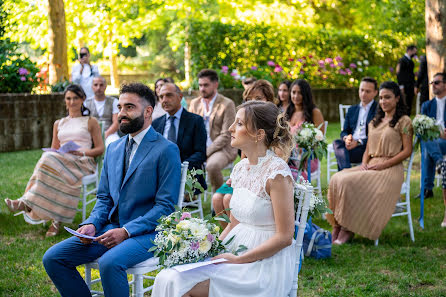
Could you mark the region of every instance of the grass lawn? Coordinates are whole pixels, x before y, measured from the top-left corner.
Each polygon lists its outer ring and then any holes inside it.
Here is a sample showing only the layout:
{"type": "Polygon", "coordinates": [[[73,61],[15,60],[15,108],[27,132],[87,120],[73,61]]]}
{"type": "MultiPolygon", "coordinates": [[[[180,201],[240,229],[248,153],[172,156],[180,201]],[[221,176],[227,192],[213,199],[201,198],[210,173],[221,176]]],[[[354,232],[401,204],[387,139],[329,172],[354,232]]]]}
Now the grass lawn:
{"type": "MultiPolygon", "coordinates": [[[[411,185],[412,209],[414,220],[415,242],[410,241],[406,217],[392,218],[381,236],[379,246],[375,247],[371,240],[356,237],[351,244],[333,247],[331,259],[323,260],[305,259],[299,279],[299,296],[446,296],[446,229],[439,228],[444,210],[440,188],[435,188],[435,198],[427,200],[425,204],[425,231],[420,228],[417,221],[419,213],[419,201],[412,198],[419,192],[420,167],[418,154],[413,168],[411,185]]],[[[0,263],[3,263],[0,272],[0,296],[58,296],[57,291],[46,274],[41,261],[44,252],[52,245],[68,237],[68,232],[63,232],[54,238],[46,239],[45,234],[48,227],[40,225],[34,226],[26,224],[21,216],[15,217],[9,213],[4,203],[0,200],[0,263]]],[[[0,198],[17,198],[22,195],[34,167],[41,154],[40,150],[0,154],[0,198]]],[[[329,124],[327,135],[330,142],[339,136],[339,124],[329,124]]],[[[326,176],[326,164],[324,159],[322,181],[323,189],[327,189],[326,176]]],[[[82,219],[79,212],[70,227],[75,229],[82,219]]],[[[323,228],[332,230],[324,220],[314,221],[323,228]]],[[[209,198],[204,209],[209,211],[209,198]]]]}

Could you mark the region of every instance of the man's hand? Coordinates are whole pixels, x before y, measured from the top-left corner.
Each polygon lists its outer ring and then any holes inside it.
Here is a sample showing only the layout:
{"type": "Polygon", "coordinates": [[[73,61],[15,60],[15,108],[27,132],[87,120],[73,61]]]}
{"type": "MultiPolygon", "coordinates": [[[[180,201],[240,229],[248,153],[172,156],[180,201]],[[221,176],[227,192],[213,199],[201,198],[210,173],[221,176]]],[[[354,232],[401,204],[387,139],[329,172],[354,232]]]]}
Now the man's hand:
{"type": "Polygon", "coordinates": [[[96,238],[95,240],[109,249],[110,249],[119,244],[128,238],[128,234],[126,230],[123,228],[117,228],[109,230],[102,235],[96,238]]]}
{"type": "MultiPolygon", "coordinates": [[[[88,225],[84,225],[79,228],[78,228],[77,232],[82,234],[90,236],[94,236],[96,234],[96,230],[94,225],[92,224],[86,224],[88,225]]],[[[82,238],[79,237],[81,242],[84,244],[90,244],[92,241],[92,239],[82,238]]]]}
{"type": "Polygon", "coordinates": [[[346,142],[346,146],[345,144],[347,150],[351,150],[357,147],[359,143],[357,140],[352,139],[349,143],[348,145],[346,142]]]}

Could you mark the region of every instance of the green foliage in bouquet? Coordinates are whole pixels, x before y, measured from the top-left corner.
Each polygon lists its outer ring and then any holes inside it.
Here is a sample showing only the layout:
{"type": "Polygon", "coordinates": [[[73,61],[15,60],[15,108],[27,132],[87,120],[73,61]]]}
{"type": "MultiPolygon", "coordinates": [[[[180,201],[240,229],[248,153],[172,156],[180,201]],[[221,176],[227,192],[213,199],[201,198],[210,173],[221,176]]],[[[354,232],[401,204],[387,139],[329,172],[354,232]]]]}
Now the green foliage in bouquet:
{"type": "Polygon", "coordinates": [[[198,194],[198,193],[202,193],[204,192],[204,188],[202,186],[199,182],[197,178],[198,175],[202,175],[204,174],[203,170],[199,169],[194,169],[194,168],[190,170],[188,170],[188,171],[186,179],[185,188],[185,192],[191,197],[198,194]]]}
{"type": "Polygon", "coordinates": [[[321,131],[313,125],[315,124],[304,122],[297,132],[295,136],[295,141],[299,148],[304,150],[301,157],[299,165],[299,169],[303,170],[309,157],[312,156],[321,161],[327,153],[327,143],[325,137],[321,131]]]}
{"type": "MultiPolygon", "coordinates": [[[[313,192],[310,202],[310,204],[309,215],[313,217],[314,218],[322,218],[322,215],[326,213],[331,214],[332,214],[332,210],[328,208],[328,201],[323,196],[319,196],[317,195],[313,192]]],[[[299,202],[298,198],[301,194],[301,190],[300,188],[295,186],[294,191],[294,200],[295,212],[297,212],[297,210],[299,202]]],[[[306,180],[302,177],[301,177],[296,181],[295,185],[301,185],[308,186],[312,184],[306,180]]]]}

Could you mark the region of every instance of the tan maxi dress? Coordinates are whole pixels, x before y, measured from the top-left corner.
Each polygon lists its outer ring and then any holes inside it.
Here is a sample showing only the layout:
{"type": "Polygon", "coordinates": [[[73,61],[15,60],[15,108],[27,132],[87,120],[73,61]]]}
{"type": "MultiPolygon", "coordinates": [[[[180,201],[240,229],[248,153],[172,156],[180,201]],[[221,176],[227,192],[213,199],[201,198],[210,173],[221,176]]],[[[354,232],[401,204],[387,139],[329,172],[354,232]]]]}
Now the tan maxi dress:
{"type": "MultiPolygon", "coordinates": [[[[379,239],[381,233],[394,211],[396,203],[400,196],[401,187],[404,179],[404,172],[402,163],[380,171],[374,170],[361,171],[360,166],[343,170],[333,175],[330,181],[328,192],[329,207],[334,212],[328,218],[333,226],[340,225],[355,233],[373,240],[379,239]]],[[[413,136],[412,122],[408,116],[403,116],[392,129],[388,123],[381,123],[375,128],[370,121],[368,128],[368,142],[370,159],[369,164],[374,165],[392,157],[402,151],[402,134],[413,136]]]]}
{"type": "MultiPolygon", "coordinates": [[[[92,157],[77,156],[69,153],[63,154],[55,152],[44,152],[39,160],[29,181],[22,197],[26,205],[33,209],[24,213],[25,220],[31,224],[37,223],[41,220],[53,220],[61,222],[71,223],[76,213],[81,189],[82,177],[94,173],[96,168],[96,163],[92,157]]],[[[61,146],[69,141],[73,141],[81,147],[79,150],[88,149],[92,148],[92,138],[88,128],[88,116],[72,118],[68,117],[59,120],[57,135],[61,146]]]]}

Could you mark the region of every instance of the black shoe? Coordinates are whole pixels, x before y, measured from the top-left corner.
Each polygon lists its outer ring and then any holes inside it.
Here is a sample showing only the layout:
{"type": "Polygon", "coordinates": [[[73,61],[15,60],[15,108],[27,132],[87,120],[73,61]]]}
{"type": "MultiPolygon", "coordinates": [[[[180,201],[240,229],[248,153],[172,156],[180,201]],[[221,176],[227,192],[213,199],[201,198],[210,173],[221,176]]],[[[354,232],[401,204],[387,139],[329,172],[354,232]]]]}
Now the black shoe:
{"type": "MultiPolygon", "coordinates": [[[[433,196],[433,191],[428,189],[427,188],[424,192],[424,199],[432,198],[434,195],[433,196]]],[[[417,194],[419,195],[415,196],[415,199],[420,199],[421,195],[422,194],[417,194]]]]}

